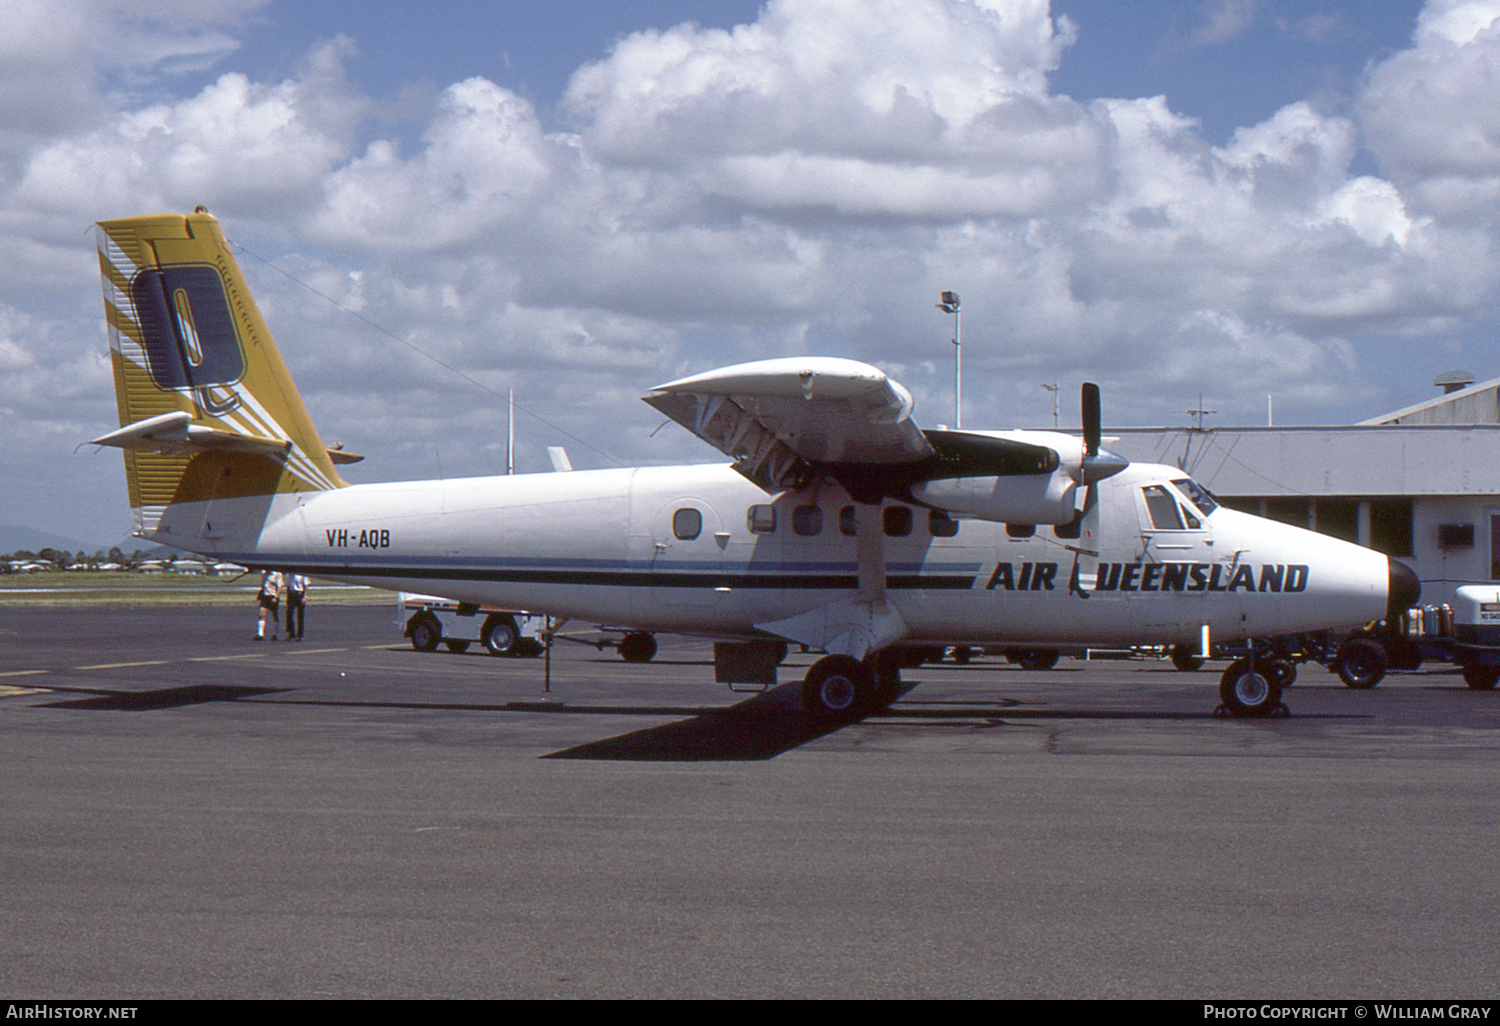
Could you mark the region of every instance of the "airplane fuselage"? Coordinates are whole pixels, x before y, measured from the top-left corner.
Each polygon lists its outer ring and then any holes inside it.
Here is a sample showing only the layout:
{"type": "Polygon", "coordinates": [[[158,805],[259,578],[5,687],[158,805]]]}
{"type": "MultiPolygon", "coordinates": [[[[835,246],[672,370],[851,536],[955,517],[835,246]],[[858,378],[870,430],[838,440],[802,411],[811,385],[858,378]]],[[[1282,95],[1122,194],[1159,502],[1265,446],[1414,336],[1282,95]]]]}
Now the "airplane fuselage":
{"type": "MultiPolygon", "coordinates": [[[[328,579],[444,595],[461,601],[531,610],[575,620],[727,639],[765,636],[757,625],[792,617],[849,596],[858,587],[852,499],[828,480],[804,491],[768,494],[725,465],[591,471],[351,486],[331,491],[174,505],[167,510],[155,540],[252,566],[295,570],[328,579]],[[265,524],[256,536],[215,535],[215,523],[265,524]],[[264,507],[256,517],[225,505],[257,503],[264,507]]],[[[1140,463],[1099,485],[1098,536],[1067,539],[1048,525],[1018,528],[886,500],[882,509],[886,599],[899,613],[911,642],[1051,646],[1197,642],[1205,624],[1217,640],[1364,623],[1386,614],[1386,557],[1364,548],[1223,508],[1201,513],[1180,470],[1140,463]]]]}
{"type": "MultiPolygon", "coordinates": [[[[1274,635],[1395,618],[1420,592],[1411,570],[1371,550],[1225,509],[1173,467],[1132,464],[1104,448],[1099,388],[1080,386],[1080,432],[922,430],[910,391],[874,365],[815,355],[773,358],[709,370],[657,385],[641,398],[734,463],[349,486],[339,469],[364,457],[323,443],[215,218],[201,210],[100,221],[96,241],[120,425],[93,442],[121,448],[137,536],[256,568],[288,571],[619,627],[713,637],[716,678],[768,684],[782,642],[821,652],[802,680],[803,707],[819,716],[843,720],[894,702],[905,645],[990,644],[1036,647],[1186,643],[1274,635]]],[[[1231,663],[1220,682],[1220,698],[1235,715],[1271,715],[1294,668],[1278,661],[1258,669],[1255,655],[1231,663]]]]}

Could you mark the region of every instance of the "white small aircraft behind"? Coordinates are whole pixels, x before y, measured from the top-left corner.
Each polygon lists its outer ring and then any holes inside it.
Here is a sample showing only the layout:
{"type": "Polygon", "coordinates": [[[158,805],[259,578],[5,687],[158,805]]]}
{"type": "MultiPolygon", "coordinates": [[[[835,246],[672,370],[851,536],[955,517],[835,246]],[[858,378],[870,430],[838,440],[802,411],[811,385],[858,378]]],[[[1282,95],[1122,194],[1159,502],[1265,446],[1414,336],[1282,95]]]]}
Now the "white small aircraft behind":
{"type": "MultiPolygon", "coordinates": [[[[712,638],[719,680],[770,681],[788,641],[825,653],[808,671],[802,690],[808,708],[831,718],[854,718],[895,700],[900,666],[912,653],[947,645],[1066,646],[1189,645],[1361,624],[1406,608],[1418,598],[1417,578],[1406,566],[1362,547],[1224,508],[1176,467],[1131,464],[1101,447],[1098,389],[1084,385],[1083,438],[1053,432],[922,430],[913,422],[910,393],[874,367],[848,360],[810,357],[767,360],[703,373],[652,388],[644,400],[732,459],[731,464],[606,470],[380,484],[346,484],[336,467],[362,458],[323,445],[215,219],[201,211],[100,222],[97,237],[121,427],[93,442],[123,448],[136,536],[221,560],[576,619],[712,638]]],[[[1237,715],[1263,714],[1280,706],[1281,668],[1239,659],[1224,673],[1220,697],[1237,715]]]]}

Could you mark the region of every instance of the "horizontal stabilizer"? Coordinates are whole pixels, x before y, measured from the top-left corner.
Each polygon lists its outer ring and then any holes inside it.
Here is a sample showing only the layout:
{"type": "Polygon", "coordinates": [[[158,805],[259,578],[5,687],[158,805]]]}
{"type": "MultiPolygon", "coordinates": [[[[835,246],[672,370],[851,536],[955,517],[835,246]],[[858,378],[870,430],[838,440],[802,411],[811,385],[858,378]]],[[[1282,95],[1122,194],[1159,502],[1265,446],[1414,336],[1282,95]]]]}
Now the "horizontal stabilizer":
{"type": "Polygon", "coordinates": [[[175,411],[144,419],[92,440],[90,444],[112,446],[125,449],[163,453],[177,453],[216,450],[272,455],[289,452],[292,446],[290,441],[230,432],[193,422],[192,415],[184,411],[175,411]]]}
{"type": "Polygon", "coordinates": [[[363,461],[365,456],[344,450],[341,443],[330,446],[326,446],[325,450],[331,462],[337,465],[344,465],[356,463],[363,461]]]}

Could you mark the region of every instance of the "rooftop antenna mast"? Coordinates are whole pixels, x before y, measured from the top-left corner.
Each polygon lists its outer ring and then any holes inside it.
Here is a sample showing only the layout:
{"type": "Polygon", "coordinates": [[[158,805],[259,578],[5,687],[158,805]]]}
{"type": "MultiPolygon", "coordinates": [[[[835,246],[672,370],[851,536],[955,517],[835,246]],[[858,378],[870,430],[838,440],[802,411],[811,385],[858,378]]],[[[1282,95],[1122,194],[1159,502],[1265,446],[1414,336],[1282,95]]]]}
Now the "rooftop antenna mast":
{"type": "Polygon", "coordinates": [[[1197,420],[1196,430],[1200,431],[1204,431],[1203,420],[1204,416],[1218,413],[1214,410],[1209,410],[1204,408],[1202,393],[1200,391],[1198,399],[1197,408],[1186,411],[1190,416],[1195,416],[1197,420]]]}
{"type": "Polygon", "coordinates": [[[1059,407],[1058,402],[1059,384],[1054,382],[1050,384],[1041,384],[1040,387],[1052,393],[1053,403],[1054,428],[1059,427],[1059,407]]]}

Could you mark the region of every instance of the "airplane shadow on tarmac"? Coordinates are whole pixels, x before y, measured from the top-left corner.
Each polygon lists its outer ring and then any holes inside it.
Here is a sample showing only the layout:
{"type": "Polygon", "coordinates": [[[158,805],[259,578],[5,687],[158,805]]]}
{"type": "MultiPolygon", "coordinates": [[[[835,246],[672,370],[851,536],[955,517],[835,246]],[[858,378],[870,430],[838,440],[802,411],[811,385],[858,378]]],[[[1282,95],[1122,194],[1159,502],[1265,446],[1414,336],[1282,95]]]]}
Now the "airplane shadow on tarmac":
{"type": "Polygon", "coordinates": [[[543,758],[643,761],[743,761],[766,760],[846,726],[812,715],[802,707],[799,682],[780,685],[730,707],[704,711],[683,720],[634,731],[553,753],[543,758]]]}
{"type": "Polygon", "coordinates": [[[113,691],[89,689],[94,692],[94,697],[46,703],[46,707],[82,710],[107,711],[146,711],[174,708],[205,703],[229,701],[280,693],[288,689],[221,685],[192,685],[144,691],[113,691]]]}
{"type": "MultiPolygon", "coordinates": [[[[786,683],[730,707],[701,712],[687,719],[634,731],[552,753],[543,758],[642,761],[745,761],[769,759],[851,724],[829,721],[805,711],[800,698],[800,682],[786,683]]],[[[856,722],[878,723],[883,719],[934,722],[981,719],[986,726],[999,727],[1012,720],[1069,719],[1148,720],[1202,720],[1211,718],[1212,713],[1131,710],[1023,709],[1010,700],[982,703],[960,702],[891,708],[856,722]]],[[[916,686],[916,681],[902,684],[903,695],[916,686]]]]}
{"type": "MultiPolygon", "coordinates": [[[[433,708],[585,715],[674,715],[688,718],[573,747],[543,758],[680,761],[740,761],[769,759],[848,724],[828,721],[806,712],[801,705],[800,684],[785,684],[726,708],[600,705],[530,701],[494,703],[348,702],[270,698],[276,704],[311,704],[324,706],[427,709],[433,708]]],[[[195,685],[142,691],[89,690],[89,697],[45,703],[49,708],[96,711],[149,711],[286,694],[293,689],[220,685],[195,685]]]]}
{"type": "MultiPolygon", "coordinates": [[[[642,761],[765,761],[851,724],[817,717],[802,707],[800,681],[779,685],[732,706],[706,709],[702,707],[596,705],[527,701],[491,703],[352,702],[270,697],[286,695],[294,689],[219,685],[197,685],[142,691],[92,691],[90,697],[47,703],[51,707],[77,710],[152,711],[205,703],[256,700],[288,705],[353,706],[395,709],[464,709],[479,712],[523,712],[556,714],[685,716],[686,718],[575,746],[541,757],[551,759],[642,761]]],[[[957,701],[894,707],[857,722],[983,720],[986,726],[997,727],[1018,720],[1065,719],[1143,720],[1203,720],[1209,712],[1019,708],[1009,700],[981,703],[957,701]]],[[[914,681],[902,684],[903,695],[917,685],[914,681]]]]}

